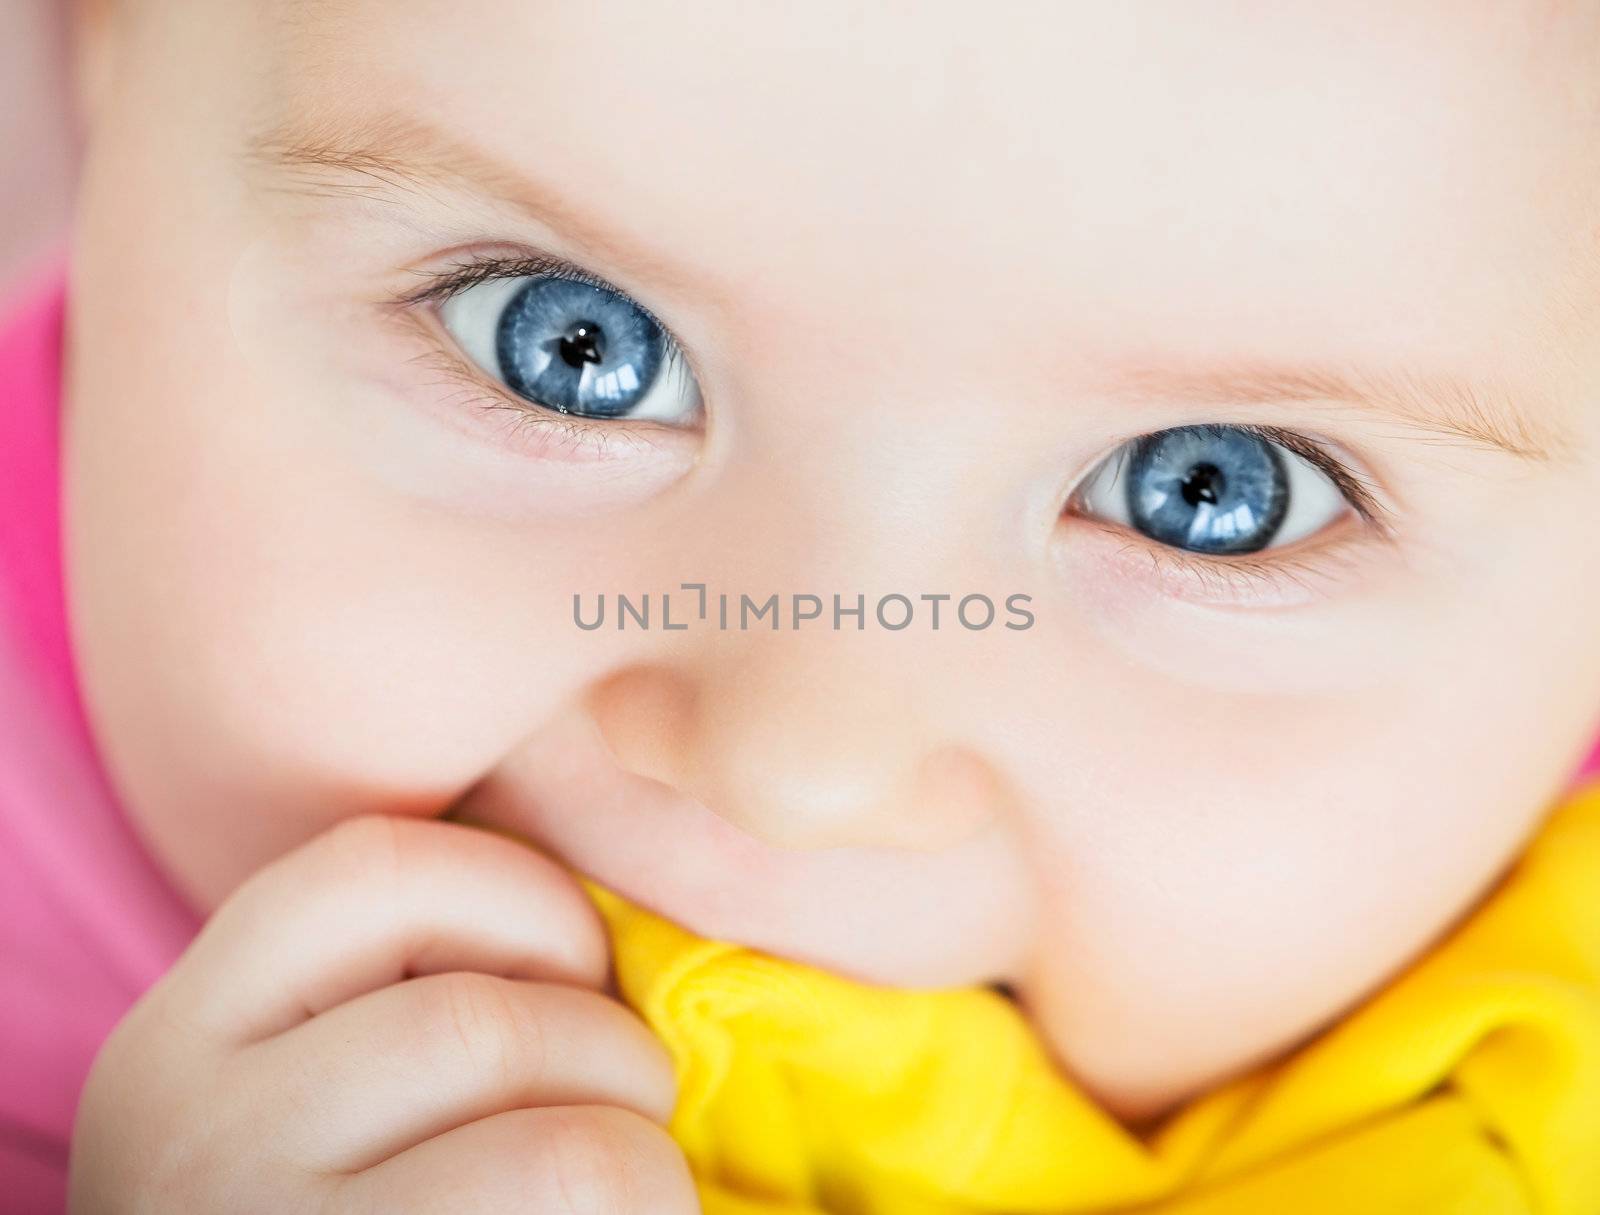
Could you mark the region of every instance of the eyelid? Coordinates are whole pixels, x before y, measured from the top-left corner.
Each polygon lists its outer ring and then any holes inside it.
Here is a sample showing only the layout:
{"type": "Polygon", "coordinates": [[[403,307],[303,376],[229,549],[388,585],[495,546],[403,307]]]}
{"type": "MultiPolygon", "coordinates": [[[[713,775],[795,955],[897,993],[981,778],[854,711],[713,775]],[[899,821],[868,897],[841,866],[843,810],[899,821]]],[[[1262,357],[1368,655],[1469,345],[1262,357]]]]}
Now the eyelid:
{"type": "Polygon", "coordinates": [[[1111,557],[1118,562],[1138,567],[1133,576],[1152,580],[1172,598],[1232,607],[1283,606],[1296,594],[1299,600],[1324,597],[1337,587],[1338,575],[1354,566],[1372,538],[1371,530],[1300,542],[1282,549],[1231,555],[1201,554],[1164,545],[1128,528],[1089,516],[1079,516],[1074,522],[1098,531],[1104,540],[1119,542],[1111,557]]]}
{"type": "MultiPolygon", "coordinates": [[[[445,308],[472,289],[488,284],[520,279],[555,278],[587,286],[620,297],[658,329],[663,340],[662,377],[685,377],[695,396],[694,420],[674,423],[671,428],[688,433],[705,431],[705,403],[700,371],[670,327],[628,291],[565,258],[522,246],[511,252],[488,252],[481,247],[454,251],[456,261],[435,268],[414,267],[408,272],[431,280],[421,287],[391,296],[386,305],[397,316],[413,319],[425,314],[433,319],[431,338],[445,357],[466,356],[452,374],[458,380],[492,392],[497,405],[503,404],[516,411],[543,414],[548,409],[509,389],[498,377],[486,373],[476,357],[462,349],[461,342],[443,316],[445,308]]],[[[647,444],[652,424],[647,418],[593,418],[575,414],[561,414],[579,426],[615,431],[624,428],[644,429],[647,444]]]]}
{"type": "Polygon", "coordinates": [[[1236,428],[1266,441],[1275,443],[1312,464],[1328,477],[1362,519],[1385,537],[1392,535],[1392,513],[1374,487],[1374,482],[1331,451],[1324,443],[1300,432],[1281,427],[1260,424],[1228,423],[1236,428]]]}
{"type": "MultiPolygon", "coordinates": [[[[524,248],[514,253],[504,254],[469,251],[463,260],[437,268],[417,268],[411,272],[432,280],[423,287],[397,296],[393,302],[406,308],[439,303],[482,283],[500,279],[545,276],[565,279],[615,294],[627,300],[657,326],[666,339],[670,358],[687,358],[684,346],[669,324],[627,290],[579,265],[559,256],[524,248]]],[[[698,374],[691,361],[690,370],[698,374]]]]}
{"type": "Polygon", "coordinates": [[[568,456],[575,452],[598,462],[628,457],[619,447],[658,449],[692,433],[694,428],[621,418],[600,420],[548,410],[521,397],[477,366],[444,329],[435,308],[412,307],[396,299],[392,316],[402,329],[428,345],[410,358],[411,365],[430,369],[444,378],[444,384],[466,394],[454,402],[451,413],[492,413],[508,417],[511,425],[500,441],[525,455],[552,458],[552,449],[562,448],[568,456]]]}
{"type": "MultiPolygon", "coordinates": [[[[1203,425],[1224,426],[1275,444],[1300,457],[1324,474],[1359,517],[1383,539],[1394,539],[1393,511],[1386,503],[1374,480],[1335,453],[1328,442],[1288,428],[1258,423],[1209,421],[1203,425]]],[[[1128,437],[1114,448],[1113,453],[1092,465],[1090,474],[1069,495],[1069,506],[1078,502],[1091,479],[1111,459],[1124,460],[1129,445],[1145,435],[1198,423],[1184,423],[1128,437]]]]}
{"type": "Polygon", "coordinates": [[[1108,556],[1127,570],[1127,576],[1153,581],[1160,592],[1173,598],[1244,608],[1324,597],[1338,588],[1338,577],[1375,544],[1391,548],[1396,538],[1392,511],[1372,479],[1356,461],[1334,454],[1332,442],[1282,427],[1252,423],[1213,420],[1202,423],[1181,423],[1126,438],[1108,456],[1102,457],[1072,491],[1062,514],[1109,542],[1120,542],[1108,556]],[[1126,461],[1129,446],[1146,434],[1198,424],[1224,426],[1279,445],[1325,475],[1350,508],[1340,520],[1290,544],[1244,553],[1212,553],[1186,550],[1161,543],[1128,525],[1081,510],[1087,490],[1113,461],[1126,461]]]}

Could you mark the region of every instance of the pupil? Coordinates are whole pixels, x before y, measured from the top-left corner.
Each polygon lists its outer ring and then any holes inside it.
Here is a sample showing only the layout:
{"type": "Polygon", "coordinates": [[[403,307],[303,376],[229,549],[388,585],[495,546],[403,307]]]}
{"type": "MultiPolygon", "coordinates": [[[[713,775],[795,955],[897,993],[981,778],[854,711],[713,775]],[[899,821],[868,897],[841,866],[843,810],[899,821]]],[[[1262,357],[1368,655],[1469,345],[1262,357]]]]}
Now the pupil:
{"type": "Polygon", "coordinates": [[[1226,478],[1214,464],[1203,462],[1192,467],[1182,482],[1181,493],[1184,500],[1191,508],[1203,502],[1214,505],[1218,502],[1226,484],[1226,478]]]}
{"type": "Polygon", "coordinates": [[[563,361],[572,369],[580,369],[586,363],[600,363],[604,356],[604,333],[600,327],[587,321],[579,321],[571,326],[558,342],[558,351],[563,361]]]}

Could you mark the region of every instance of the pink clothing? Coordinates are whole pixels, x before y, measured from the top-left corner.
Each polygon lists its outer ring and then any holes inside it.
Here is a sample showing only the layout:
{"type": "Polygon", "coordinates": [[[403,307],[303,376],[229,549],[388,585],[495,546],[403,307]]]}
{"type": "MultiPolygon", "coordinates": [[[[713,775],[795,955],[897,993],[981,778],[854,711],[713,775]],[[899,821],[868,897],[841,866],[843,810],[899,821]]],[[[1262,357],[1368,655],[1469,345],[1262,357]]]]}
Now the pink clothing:
{"type": "Polygon", "coordinates": [[[180,955],[202,920],[171,888],[119,812],[98,764],[79,701],[63,611],[59,531],[57,412],[64,290],[59,274],[0,320],[0,1214],[49,1215],[65,1210],[67,1143],[80,1089],[103,1038],[134,1001],[180,955]]]}
{"type": "MultiPolygon", "coordinates": [[[[58,274],[11,311],[0,310],[0,814],[0,1215],[46,1215],[63,1210],[68,1137],[82,1082],[104,1037],[138,996],[178,958],[202,920],[170,886],[118,809],[99,762],[82,712],[66,626],[59,540],[58,414],[64,287],[58,274]]],[[[1600,771],[1599,748],[1584,771],[1600,771]]]]}

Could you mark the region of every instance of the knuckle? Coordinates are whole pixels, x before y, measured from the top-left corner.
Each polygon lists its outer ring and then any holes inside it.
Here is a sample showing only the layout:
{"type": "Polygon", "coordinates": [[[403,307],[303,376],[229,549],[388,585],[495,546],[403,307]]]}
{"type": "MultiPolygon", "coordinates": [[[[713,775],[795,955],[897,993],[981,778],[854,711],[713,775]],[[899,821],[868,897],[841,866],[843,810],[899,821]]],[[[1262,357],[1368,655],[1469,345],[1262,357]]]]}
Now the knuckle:
{"type": "Polygon", "coordinates": [[[542,1022],[522,1006],[508,981],[472,972],[450,972],[412,980],[422,1001],[420,1033],[436,1043],[442,1038],[474,1074],[492,1076],[508,1085],[527,1073],[540,1071],[547,1046],[542,1022]]]}
{"type": "Polygon", "coordinates": [[[383,815],[365,814],[341,820],[295,848],[260,867],[243,880],[201,930],[202,935],[222,930],[212,925],[248,920],[267,914],[266,909],[288,897],[298,897],[308,888],[335,886],[345,891],[358,884],[364,889],[394,885],[402,868],[401,847],[396,821],[383,815]]]}
{"type": "Polygon", "coordinates": [[[465,827],[431,818],[367,813],[345,818],[326,830],[313,844],[323,850],[319,861],[341,886],[357,885],[365,892],[393,892],[422,874],[444,865],[459,864],[468,835],[465,827]]]}
{"type": "Polygon", "coordinates": [[[375,814],[363,814],[342,820],[324,833],[319,839],[323,851],[329,854],[328,861],[340,874],[347,874],[353,869],[362,875],[389,879],[402,868],[402,844],[400,826],[392,817],[375,814]]]}
{"type": "Polygon", "coordinates": [[[686,1163],[679,1149],[663,1130],[642,1116],[620,1107],[574,1107],[558,1125],[558,1139],[551,1164],[560,1210],[577,1215],[689,1215],[699,1209],[686,1163]]]}
{"type": "Polygon", "coordinates": [[[394,906],[403,896],[407,885],[416,883],[418,874],[437,858],[438,850],[428,846],[425,822],[378,814],[363,814],[342,820],[323,833],[312,845],[316,852],[311,859],[321,880],[341,890],[342,897],[359,899],[370,904],[394,906]]]}

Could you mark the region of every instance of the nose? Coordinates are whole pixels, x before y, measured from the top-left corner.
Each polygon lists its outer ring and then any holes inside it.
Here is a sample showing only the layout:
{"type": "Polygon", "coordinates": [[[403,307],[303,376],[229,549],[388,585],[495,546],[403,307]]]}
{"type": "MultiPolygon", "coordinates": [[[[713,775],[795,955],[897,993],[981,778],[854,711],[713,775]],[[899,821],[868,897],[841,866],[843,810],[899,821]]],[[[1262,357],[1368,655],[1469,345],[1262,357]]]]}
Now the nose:
{"type": "Polygon", "coordinates": [[[798,849],[877,847],[931,852],[948,848],[976,833],[1001,812],[1006,793],[998,773],[975,750],[956,739],[938,737],[910,689],[857,661],[837,636],[811,646],[795,640],[777,644],[771,637],[707,659],[693,667],[637,666],[615,674],[593,690],[590,707],[602,735],[622,767],[675,787],[771,846],[798,849]]]}

